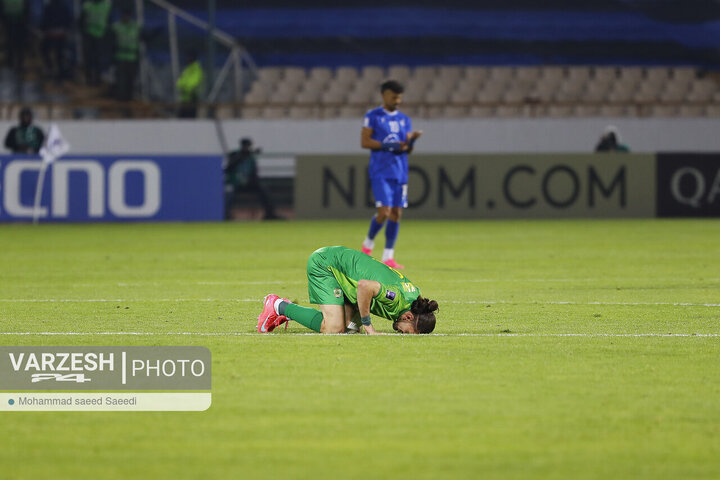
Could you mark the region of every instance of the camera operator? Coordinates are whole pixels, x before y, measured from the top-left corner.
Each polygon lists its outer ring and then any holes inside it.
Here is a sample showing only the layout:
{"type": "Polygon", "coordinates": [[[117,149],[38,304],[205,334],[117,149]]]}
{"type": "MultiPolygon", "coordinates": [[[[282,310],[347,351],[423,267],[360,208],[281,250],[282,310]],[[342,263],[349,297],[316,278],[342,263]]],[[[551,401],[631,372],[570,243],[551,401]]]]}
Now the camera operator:
{"type": "Polygon", "coordinates": [[[230,211],[235,201],[237,194],[247,192],[254,194],[265,210],[263,220],[272,220],[281,218],[275,213],[274,208],[269,196],[261,184],[258,176],[257,163],[257,156],[263,151],[259,148],[254,148],[251,138],[241,138],[240,143],[240,149],[230,152],[227,165],[224,170],[225,176],[225,187],[226,191],[225,212],[226,219],[230,219],[230,211]]]}
{"type": "Polygon", "coordinates": [[[595,152],[615,152],[626,153],[630,151],[629,147],[625,144],[621,143],[621,140],[619,130],[614,125],[608,125],[605,129],[603,134],[595,148],[595,152]]]}

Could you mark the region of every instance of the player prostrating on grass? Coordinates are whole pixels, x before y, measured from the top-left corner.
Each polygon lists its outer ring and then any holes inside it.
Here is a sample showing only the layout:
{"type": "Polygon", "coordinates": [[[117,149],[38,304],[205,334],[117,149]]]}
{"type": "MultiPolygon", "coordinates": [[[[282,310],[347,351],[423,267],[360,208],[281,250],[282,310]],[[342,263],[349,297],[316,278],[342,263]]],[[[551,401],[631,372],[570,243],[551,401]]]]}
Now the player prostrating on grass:
{"type": "Polygon", "coordinates": [[[357,325],[353,320],[357,315],[367,334],[378,334],[371,322],[371,314],[393,321],[393,328],[402,333],[415,334],[432,332],[436,322],[434,313],[438,308],[437,302],[421,297],[419,288],[400,272],[361,252],[342,246],[322,247],[312,253],[307,262],[308,292],[310,303],[317,305],[318,309],[303,307],[272,294],[265,296],[263,310],[258,319],[257,332],[266,333],[291,319],[316,332],[329,333],[357,332],[357,325]]]}
{"type": "Polygon", "coordinates": [[[398,81],[389,80],[381,84],[382,106],[369,111],[365,114],[361,137],[361,148],[370,149],[369,175],[377,211],[371,221],[367,236],[362,246],[362,252],[371,255],[374,245],[374,239],[387,220],[385,248],[382,257],[383,263],[394,268],[405,268],[394,260],[394,248],[398,233],[402,209],[407,207],[408,154],[412,152],[415,140],[421,136],[422,131],[413,131],[410,118],[398,110],[404,89],[398,81]]]}

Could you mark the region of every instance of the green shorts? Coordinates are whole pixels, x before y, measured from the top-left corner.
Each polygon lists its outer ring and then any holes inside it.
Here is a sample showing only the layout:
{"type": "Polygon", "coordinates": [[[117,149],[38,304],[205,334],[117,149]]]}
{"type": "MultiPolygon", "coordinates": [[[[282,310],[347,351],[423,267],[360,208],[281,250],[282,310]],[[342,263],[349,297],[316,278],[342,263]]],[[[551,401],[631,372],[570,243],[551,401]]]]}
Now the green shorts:
{"type": "Polygon", "coordinates": [[[329,261],[325,256],[323,247],[310,255],[307,264],[308,294],[310,303],[320,305],[343,305],[345,302],[344,295],[340,285],[328,267],[329,261]]]}

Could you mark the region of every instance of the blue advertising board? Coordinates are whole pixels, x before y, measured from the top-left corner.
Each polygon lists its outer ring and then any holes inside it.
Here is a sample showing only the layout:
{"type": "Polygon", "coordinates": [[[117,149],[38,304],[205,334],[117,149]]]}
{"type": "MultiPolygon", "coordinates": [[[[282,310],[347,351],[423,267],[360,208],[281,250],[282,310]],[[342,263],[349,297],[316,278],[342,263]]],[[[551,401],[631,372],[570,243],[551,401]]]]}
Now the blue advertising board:
{"type": "MultiPolygon", "coordinates": [[[[100,156],[68,155],[50,164],[45,171],[38,218],[42,222],[92,222],[183,221],[214,221],[223,219],[223,177],[221,156],[145,155],[106,155],[100,156]]],[[[32,221],[35,194],[42,163],[38,156],[0,156],[0,222],[32,221]]]]}

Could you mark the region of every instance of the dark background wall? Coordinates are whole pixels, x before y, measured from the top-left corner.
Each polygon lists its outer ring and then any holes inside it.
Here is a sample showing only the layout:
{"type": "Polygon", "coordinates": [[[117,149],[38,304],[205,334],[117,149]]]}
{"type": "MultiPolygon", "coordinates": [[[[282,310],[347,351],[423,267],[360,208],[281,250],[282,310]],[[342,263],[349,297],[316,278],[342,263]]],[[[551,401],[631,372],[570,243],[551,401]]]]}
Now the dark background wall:
{"type": "MultiPolygon", "coordinates": [[[[240,40],[250,51],[260,65],[291,64],[306,66],[323,65],[458,64],[506,65],[563,64],[666,65],[694,65],[714,69],[720,65],[720,2],[710,0],[678,1],[657,0],[571,1],[497,0],[474,2],[460,0],[372,2],[355,0],[344,1],[340,8],[337,1],[317,0],[298,2],[283,0],[251,0],[241,2],[218,0],[217,26],[240,40]]],[[[203,18],[207,18],[207,1],[176,0],[176,4],[203,18]]],[[[166,23],[166,14],[148,6],[148,26],[163,27],[166,23]]],[[[192,32],[186,28],[185,36],[193,36],[192,32]]]]}

